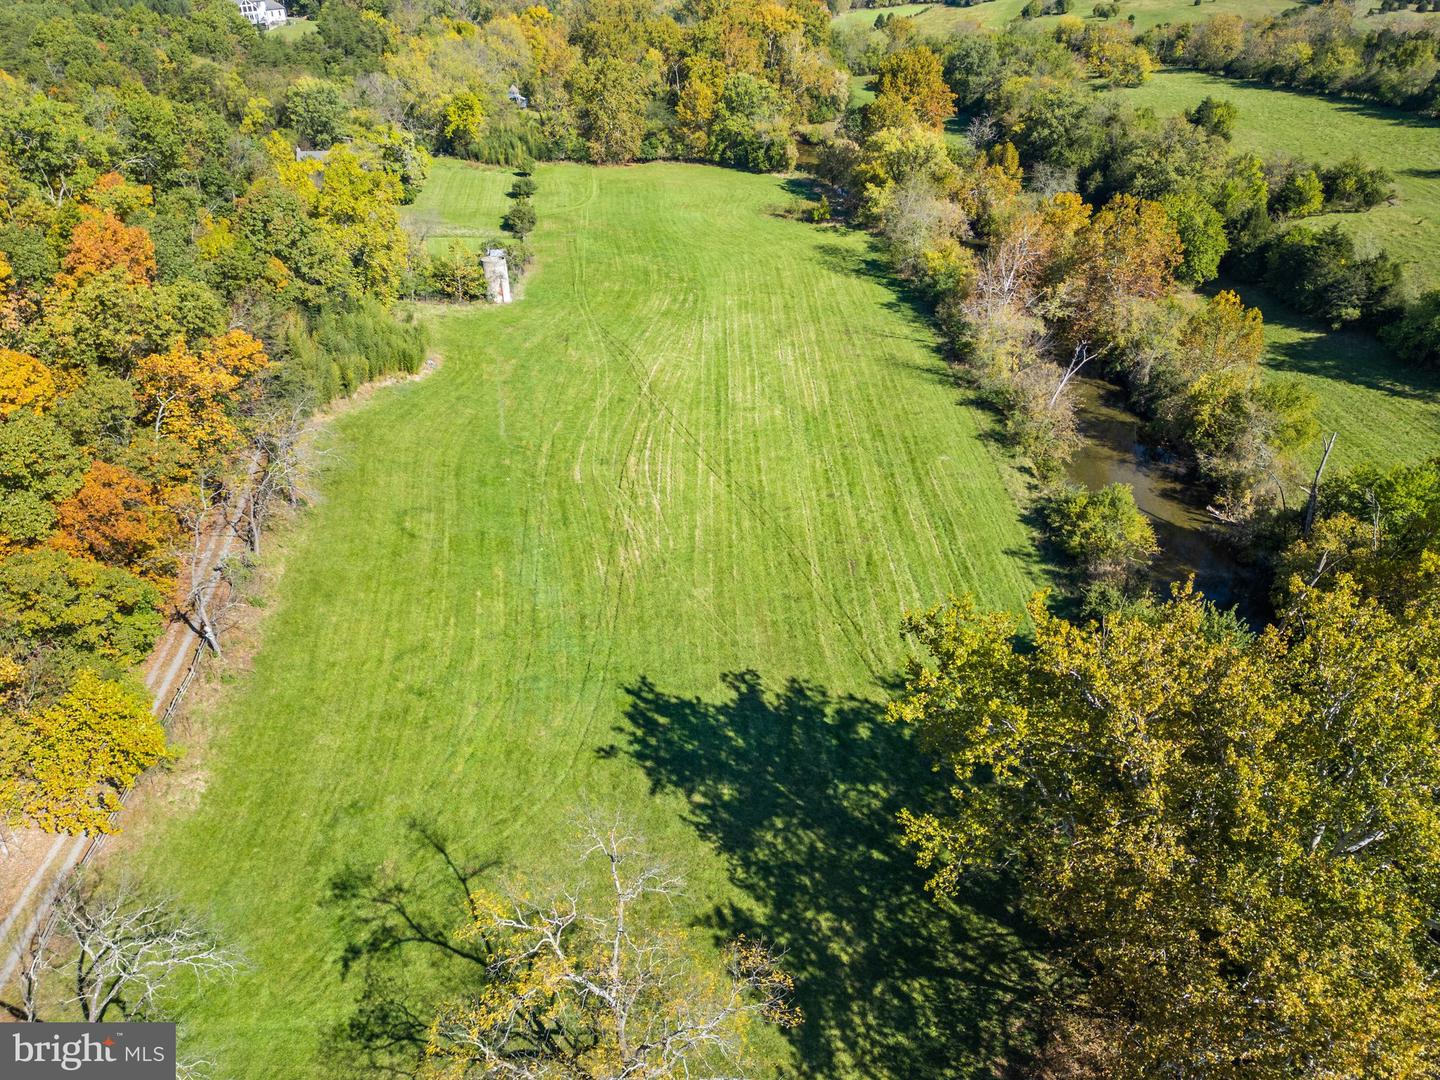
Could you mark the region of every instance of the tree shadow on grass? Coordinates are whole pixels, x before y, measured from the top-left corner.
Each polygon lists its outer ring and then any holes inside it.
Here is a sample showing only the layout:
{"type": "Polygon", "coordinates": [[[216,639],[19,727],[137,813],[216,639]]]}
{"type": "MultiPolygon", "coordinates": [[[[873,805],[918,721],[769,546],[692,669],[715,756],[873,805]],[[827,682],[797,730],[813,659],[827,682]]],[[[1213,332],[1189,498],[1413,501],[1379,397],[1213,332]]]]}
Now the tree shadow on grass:
{"type": "Polygon", "coordinates": [[[884,302],[885,307],[909,317],[917,316],[928,322],[934,316],[934,304],[925,294],[898,276],[887,260],[878,242],[867,234],[865,246],[861,249],[833,242],[817,245],[816,252],[825,267],[841,274],[869,279],[885,286],[891,294],[884,302]]]}
{"type": "Polygon", "coordinates": [[[939,903],[923,890],[925,876],[899,842],[898,810],[934,806],[945,789],[905,729],[885,722],[879,702],[835,695],[795,678],[769,691],[758,672],[746,671],[723,676],[728,696],[718,703],[665,693],[645,676],[629,687],[621,744],[600,753],[626,753],[645,769],[655,792],[677,792],[689,798],[691,825],[727,858],[733,880],[754,902],[716,907],[705,920],[721,939],[753,934],[784,950],[806,1021],[791,1033],[804,1077],[833,1078],[848,1074],[912,1079],[994,1075],[1004,1063],[1025,1056],[1030,1004],[1046,978],[1033,941],[1010,910],[1010,890],[997,881],[981,885],[957,902],[939,903]]]}
{"type": "Polygon", "coordinates": [[[1263,287],[1249,283],[1238,283],[1222,278],[1214,287],[1236,290],[1246,304],[1260,309],[1266,325],[1289,332],[1290,340],[1267,342],[1273,368],[1280,371],[1318,376],[1372,389],[1397,397],[1430,400],[1440,394],[1440,374],[1405,364],[1373,334],[1357,328],[1333,330],[1296,312],[1263,287]]]}

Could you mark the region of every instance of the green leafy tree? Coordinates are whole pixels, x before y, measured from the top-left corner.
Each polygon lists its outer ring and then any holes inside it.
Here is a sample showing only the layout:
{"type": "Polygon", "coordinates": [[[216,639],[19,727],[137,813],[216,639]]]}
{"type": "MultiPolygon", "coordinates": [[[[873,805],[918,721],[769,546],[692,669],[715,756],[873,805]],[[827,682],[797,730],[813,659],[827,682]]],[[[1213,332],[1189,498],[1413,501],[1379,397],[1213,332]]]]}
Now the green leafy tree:
{"type": "Polygon", "coordinates": [[[1208,95],[1186,114],[1188,119],[1211,135],[1230,140],[1233,136],[1234,127],[1239,117],[1239,108],[1229,101],[1208,95]]]}
{"type": "Polygon", "coordinates": [[[1125,589],[1133,587],[1141,581],[1158,548],[1153,527],[1136,505],[1132,488],[1127,484],[1115,483],[1095,491],[1076,486],[1066,488],[1048,500],[1045,512],[1048,528],[1058,545],[1078,563],[1083,574],[1090,582],[1125,589]]]}
{"type": "MultiPolygon", "coordinates": [[[[1293,541],[1278,559],[1276,578],[1282,601],[1295,582],[1326,589],[1343,574],[1354,578],[1369,596],[1377,598],[1395,612],[1415,601],[1416,566],[1440,570],[1433,553],[1440,552],[1440,457],[1385,469],[1364,464],[1326,481],[1319,494],[1318,515],[1310,532],[1293,541]]],[[[1439,583],[1432,572],[1430,581],[1419,583],[1432,589],[1439,583]]]]}
{"type": "Polygon", "coordinates": [[[1288,303],[1334,327],[1365,319],[1375,319],[1396,306],[1402,276],[1400,265],[1383,252],[1372,256],[1359,256],[1352,238],[1335,224],[1317,232],[1297,225],[1283,232],[1265,251],[1265,282],[1288,303]]]}
{"type": "Polygon", "coordinates": [[[1175,272],[1177,279],[1192,286],[1200,286],[1218,277],[1220,263],[1229,248],[1224,219],[1212,205],[1193,191],[1164,195],[1159,200],[1178,232],[1182,248],[1182,259],[1175,272]]]}
{"type": "Polygon", "coordinates": [[[53,418],[22,409],[0,424],[0,547],[32,544],[47,536],[55,524],[55,504],[75,493],[82,483],[85,464],[83,456],[53,418]]]}
{"type": "Polygon", "coordinates": [[[1324,206],[1325,198],[1324,187],[1319,177],[1313,169],[1303,169],[1290,174],[1273,193],[1271,207],[1275,213],[1288,217],[1303,217],[1320,213],[1324,206]]]}
{"type": "Polygon", "coordinates": [[[1431,290],[1407,306],[1401,318],[1382,329],[1382,337],[1406,360],[1431,366],[1440,365],[1440,291],[1431,290]]]}
{"type": "Polygon", "coordinates": [[[284,102],[285,122],[293,128],[301,139],[318,148],[328,148],[340,140],[348,108],[342,90],[336,83],[310,76],[303,76],[288,87],[284,102]]]}
{"type": "Polygon", "coordinates": [[[793,165],[795,154],[779,93],[769,83],[745,73],[736,73],[727,79],[717,105],[709,140],[709,151],[714,160],[724,164],[759,172],[784,170],[793,165]]]}
{"type": "Polygon", "coordinates": [[[1353,211],[1363,211],[1379,205],[1394,195],[1393,178],[1384,168],[1370,166],[1358,155],[1351,155],[1342,161],[1322,169],[1319,174],[1323,187],[1326,206],[1353,211]]]}
{"type": "Polygon", "coordinates": [[[160,590],[129,572],[51,548],[39,548],[14,554],[0,563],[0,633],[33,649],[51,647],[96,656],[122,668],[142,661],[162,627],[160,590]]]}
{"type": "Polygon", "coordinates": [[[522,239],[532,231],[537,221],[536,213],[530,199],[520,198],[515,200],[502,218],[502,222],[505,228],[522,239]]]}
{"type": "Polygon", "coordinates": [[[906,690],[890,709],[891,719],[912,725],[953,778],[949,805],[906,812],[905,831],[940,895],[953,893],[968,874],[1008,868],[1030,912],[1058,934],[1087,981],[1077,1007],[1105,1019],[1117,1051],[1109,1076],[1228,1074],[1261,1080],[1345,1076],[1429,1077],[1440,1063],[1440,989],[1432,978],[1440,952],[1429,927],[1440,898],[1440,827],[1433,794],[1440,781],[1440,743],[1433,720],[1440,695],[1440,615],[1433,600],[1393,614],[1343,581],[1329,591],[1300,590],[1275,626],[1252,638],[1190,592],[1080,627],[1032,606],[1034,647],[1016,647],[1017,617],[982,613],[967,599],[906,620],[906,634],[934,660],[912,665],[906,690]]]}
{"type": "Polygon", "coordinates": [[[639,63],[616,58],[598,59],[580,67],[575,82],[574,95],[578,112],[580,134],[587,146],[591,159],[597,163],[610,164],[634,160],[638,156],[645,131],[645,113],[654,84],[653,73],[639,63]]]}

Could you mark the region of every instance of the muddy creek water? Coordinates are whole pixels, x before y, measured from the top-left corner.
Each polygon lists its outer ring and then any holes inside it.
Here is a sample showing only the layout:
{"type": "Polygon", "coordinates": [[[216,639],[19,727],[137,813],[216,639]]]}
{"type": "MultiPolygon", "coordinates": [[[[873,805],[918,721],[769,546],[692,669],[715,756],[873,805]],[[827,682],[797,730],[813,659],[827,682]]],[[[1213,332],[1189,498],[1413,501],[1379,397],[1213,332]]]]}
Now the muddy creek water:
{"type": "Polygon", "coordinates": [[[1118,482],[1131,485],[1138,508],[1150,519],[1161,551],[1152,565],[1152,580],[1162,595],[1168,595],[1169,584],[1194,574],[1197,588],[1220,607],[1238,606],[1241,614],[1253,622],[1263,615],[1264,602],[1254,587],[1252,575],[1236,560],[1217,531],[1195,486],[1186,483],[1182,470],[1160,453],[1140,440],[1141,421],[1125,407],[1122,390],[1094,377],[1076,380],[1075,398],[1082,439],[1067,471],[1070,479],[1093,490],[1118,482]]]}

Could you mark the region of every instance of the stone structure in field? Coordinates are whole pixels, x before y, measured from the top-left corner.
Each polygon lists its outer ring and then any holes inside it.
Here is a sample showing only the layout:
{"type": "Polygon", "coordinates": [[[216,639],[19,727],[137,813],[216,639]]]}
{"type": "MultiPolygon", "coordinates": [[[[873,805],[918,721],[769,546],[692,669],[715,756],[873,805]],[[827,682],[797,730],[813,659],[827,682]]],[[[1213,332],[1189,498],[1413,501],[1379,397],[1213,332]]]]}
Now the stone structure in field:
{"type": "Polygon", "coordinates": [[[502,248],[491,248],[480,258],[486,281],[488,298],[491,302],[508,304],[512,302],[512,296],[506,251],[502,248]]]}

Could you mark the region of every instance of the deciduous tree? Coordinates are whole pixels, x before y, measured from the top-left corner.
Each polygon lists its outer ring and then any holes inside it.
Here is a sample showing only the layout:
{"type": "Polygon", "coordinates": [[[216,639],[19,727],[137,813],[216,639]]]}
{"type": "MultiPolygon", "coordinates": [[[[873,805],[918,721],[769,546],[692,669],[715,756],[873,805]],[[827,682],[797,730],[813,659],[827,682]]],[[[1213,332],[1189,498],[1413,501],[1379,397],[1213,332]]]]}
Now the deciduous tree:
{"type": "Polygon", "coordinates": [[[906,833],[941,894],[952,892],[967,874],[1004,866],[1017,875],[1029,910],[1064,936],[1089,979],[1086,1005],[1110,1020],[1120,1045],[1115,1075],[1141,1077],[1223,1071],[1256,1078],[1355,1076],[1426,1077],[1437,1068],[1440,993],[1430,975],[1440,960],[1430,926],[1440,895],[1440,826],[1434,806],[1440,759],[1434,712],[1440,699],[1440,621],[1433,598],[1391,613],[1343,580],[1327,592],[1299,589],[1276,625],[1254,638],[1183,589],[1172,601],[1078,627],[1033,604],[1034,648],[1017,648],[1015,616],[983,614],[967,599],[906,620],[906,633],[934,658],[931,667],[916,663],[891,719],[912,725],[953,776],[953,799],[942,809],[919,807],[905,816],[906,833]]]}
{"type": "Polygon", "coordinates": [[[123,567],[161,586],[172,580],[176,566],[174,547],[176,536],[173,513],[162,504],[152,484],[122,466],[96,460],[92,463],[78,491],[56,507],[57,531],[53,544],[74,554],[87,555],[107,564],[123,567]]]}
{"type": "Polygon", "coordinates": [[[588,828],[582,860],[597,862],[604,895],[592,900],[584,888],[564,892],[555,902],[534,902],[522,888],[506,893],[478,892],[469,938],[487,944],[489,981],[477,998],[458,1001],[442,1010],[431,1028],[426,1076],[542,1078],[579,1075],[600,1080],[660,1080],[671,1077],[744,1075],[750,1030],[759,1022],[795,1025],[801,1018],[789,1002],[793,982],[763,945],[742,939],[727,948],[720,971],[694,957],[688,936],[655,924],[682,882],[647,857],[639,841],[618,825],[588,828]]]}
{"type": "Polygon", "coordinates": [[[109,815],[119,806],[118,798],[144,770],[167,756],[164,734],[144,695],[118,682],[103,680],[88,670],[79,671],[69,691],[53,705],[16,716],[12,733],[24,747],[12,793],[12,812],[44,830],[73,833],[110,832],[109,815]]]}
{"type": "MultiPolygon", "coordinates": [[[[9,1004],[10,1012],[37,1020],[44,978],[56,974],[70,996],[61,995],[60,1006],[73,1007],[86,1022],[99,1023],[115,1015],[126,1021],[153,1021],[165,1016],[162,999],[184,976],[197,985],[234,975],[244,964],[239,952],[221,943],[205,926],[170,903],[146,897],[126,881],[107,889],[93,877],[75,875],[56,901],[56,924],[47,923],[31,946],[23,1005],[9,1004]]],[[[181,1061],[179,1076],[194,1076],[181,1061]]]]}
{"type": "Polygon", "coordinates": [[[53,527],[55,518],[54,504],[74,493],[79,487],[84,466],[83,456],[52,418],[28,411],[15,412],[0,425],[0,525],[0,552],[6,547],[33,543],[45,537],[53,527]]]}
{"type": "Polygon", "coordinates": [[[156,588],[123,569],[111,567],[52,548],[41,548],[14,554],[0,562],[0,634],[33,649],[47,647],[89,653],[122,668],[137,663],[147,655],[163,624],[159,612],[162,597],[156,588]]]}
{"type": "Polygon", "coordinates": [[[14,350],[0,348],[0,420],[22,409],[43,413],[55,403],[56,387],[49,368],[34,357],[14,350]]]}
{"type": "Polygon", "coordinates": [[[239,434],[227,407],[235,402],[246,378],[263,369],[269,362],[262,344],[244,331],[235,330],[214,339],[197,354],[181,339],[166,352],[145,357],[137,364],[134,376],[141,420],[151,425],[155,434],[175,437],[192,446],[223,446],[233,443],[239,434]]]}
{"type": "Polygon", "coordinates": [[[921,45],[892,53],[883,60],[876,73],[876,95],[892,95],[915,113],[921,122],[938,131],[947,119],[954,115],[956,98],[946,82],[939,57],[928,47],[921,45]]]}
{"type": "Polygon", "coordinates": [[[86,210],[71,234],[70,245],[62,264],[64,272],[63,282],[76,283],[109,270],[119,270],[130,280],[139,283],[152,281],[156,270],[154,247],[148,232],[141,227],[126,225],[110,211],[98,211],[91,208],[86,210]]]}

